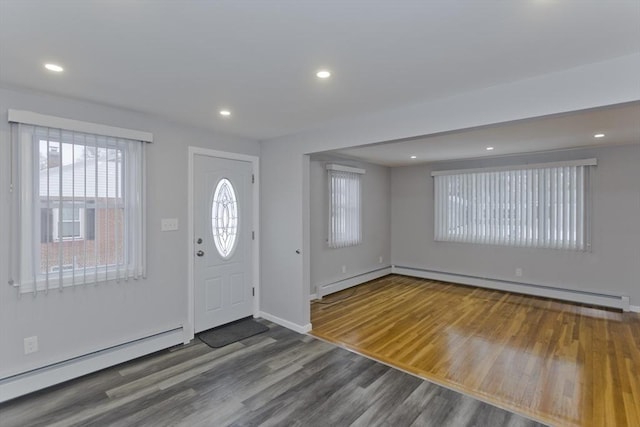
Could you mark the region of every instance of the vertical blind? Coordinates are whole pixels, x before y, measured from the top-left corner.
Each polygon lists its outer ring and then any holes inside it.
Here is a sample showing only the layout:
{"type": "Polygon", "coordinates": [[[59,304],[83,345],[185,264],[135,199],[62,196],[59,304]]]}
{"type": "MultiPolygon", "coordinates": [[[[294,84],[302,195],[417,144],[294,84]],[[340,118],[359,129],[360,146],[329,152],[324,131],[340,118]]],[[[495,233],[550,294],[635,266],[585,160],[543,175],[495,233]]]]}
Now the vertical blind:
{"type": "Polygon", "coordinates": [[[588,180],[589,167],[596,164],[595,158],[560,164],[558,163],[486,170],[434,172],[435,198],[435,240],[543,248],[582,250],[589,249],[588,180]]]}
{"type": "Polygon", "coordinates": [[[357,245],[362,242],[362,210],[361,177],[365,170],[337,165],[327,165],[328,179],[329,214],[328,235],[328,247],[333,248],[338,248],[357,245]]]}
{"type": "Polygon", "coordinates": [[[22,292],[36,292],[110,280],[126,280],[144,275],[144,257],[143,184],[144,176],[143,145],[141,141],[11,122],[16,181],[13,189],[12,208],[12,252],[10,282],[22,292]]]}

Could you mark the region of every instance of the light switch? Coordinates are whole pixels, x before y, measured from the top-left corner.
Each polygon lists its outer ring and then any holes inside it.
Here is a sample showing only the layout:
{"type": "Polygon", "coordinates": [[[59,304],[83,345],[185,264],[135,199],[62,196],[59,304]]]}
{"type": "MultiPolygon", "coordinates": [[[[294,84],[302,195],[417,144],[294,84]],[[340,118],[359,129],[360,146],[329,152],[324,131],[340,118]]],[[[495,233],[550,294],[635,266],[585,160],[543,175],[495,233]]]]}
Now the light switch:
{"type": "Polygon", "coordinates": [[[161,231],[173,231],[178,230],[178,219],[176,218],[165,218],[161,220],[161,231]]]}

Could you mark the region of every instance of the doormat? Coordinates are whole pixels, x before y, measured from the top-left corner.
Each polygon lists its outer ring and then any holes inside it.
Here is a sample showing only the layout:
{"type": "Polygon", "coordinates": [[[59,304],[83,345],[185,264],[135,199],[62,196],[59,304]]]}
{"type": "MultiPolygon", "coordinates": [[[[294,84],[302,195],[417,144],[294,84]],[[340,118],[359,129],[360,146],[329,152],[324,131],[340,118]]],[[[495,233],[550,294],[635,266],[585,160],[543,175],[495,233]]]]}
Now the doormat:
{"type": "Polygon", "coordinates": [[[211,329],[198,334],[198,338],[207,345],[213,348],[219,348],[255,335],[268,331],[270,328],[256,321],[251,316],[234,322],[211,329]]]}

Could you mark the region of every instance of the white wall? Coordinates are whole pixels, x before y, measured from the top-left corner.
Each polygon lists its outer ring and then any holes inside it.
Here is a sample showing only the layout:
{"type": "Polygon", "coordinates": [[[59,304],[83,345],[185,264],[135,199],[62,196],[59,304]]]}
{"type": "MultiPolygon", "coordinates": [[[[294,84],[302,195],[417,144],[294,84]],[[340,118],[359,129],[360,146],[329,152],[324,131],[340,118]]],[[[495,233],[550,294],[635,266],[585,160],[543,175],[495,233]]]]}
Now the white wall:
{"type": "Polygon", "coordinates": [[[184,126],[159,118],[120,109],[9,88],[0,88],[0,218],[0,335],[0,378],[23,372],[180,326],[187,322],[187,255],[190,248],[187,242],[187,146],[191,145],[253,155],[259,154],[259,144],[253,141],[217,134],[213,132],[184,126]],[[103,284],[41,294],[34,298],[28,294],[18,298],[16,291],[7,285],[8,277],[8,209],[9,147],[10,134],[7,113],[9,108],[26,110],[68,118],[152,132],[154,136],[154,143],[147,145],[147,245],[148,275],[146,280],[103,284]],[[39,339],[39,352],[23,356],[23,338],[36,335],[39,339]],[[172,232],[160,232],[160,219],[178,217],[180,230],[172,232]]]}
{"type": "Polygon", "coordinates": [[[309,217],[304,214],[308,189],[304,185],[304,155],[324,151],[466,128],[640,100],[640,53],[606,61],[462,94],[430,102],[363,116],[357,119],[331,124],[321,129],[261,142],[261,197],[262,201],[261,226],[262,233],[261,248],[262,265],[261,284],[265,309],[273,315],[300,326],[309,325],[308,294],[310,285],[303,267],[304,257],[295,257],[293,251],[298,247],[308,248],[310,243],[303,233],[304,227],[309,227],[309,217]]]}
{"type": "Polygon", "coordinates": [[[603,148],[581,149],[507,157],[437,163],[392,169],[392,263],[397,266],[410,267],[478,277],[503,280],[590,292],[631,296],[631,305],[640,305],[640,166],[640,140],[638,144],[603,148]],[[578,159],[596,158],[599,164],[592,169],[590,177],[592,201],[592,250],[588,252],[509,247],[434,241],[433,171],[524,164],[578,159]],[[523,268],[523,277],[515,277],[515,268],[523,268]]]}
{"type": "Polygon", "coordinates": [[[317,287],[390,266],[390,173],[389,168],[373,164],[342,159],[326,160],[316,160],[312,157],[310,165],[310,265],[311,285],[310,292],[315,294],[317,287]],[[327,244],[328,230],[328,196],[326,164],[332,162],[365,169],[366,173],[362,175],[363,241],[360,245],[341,248],[329,248],[327,244]],[[342,273],[342,266],[346,266],[346,272],[342,273]],[[379,257],[383,259],[380,264],[379,257]]]}

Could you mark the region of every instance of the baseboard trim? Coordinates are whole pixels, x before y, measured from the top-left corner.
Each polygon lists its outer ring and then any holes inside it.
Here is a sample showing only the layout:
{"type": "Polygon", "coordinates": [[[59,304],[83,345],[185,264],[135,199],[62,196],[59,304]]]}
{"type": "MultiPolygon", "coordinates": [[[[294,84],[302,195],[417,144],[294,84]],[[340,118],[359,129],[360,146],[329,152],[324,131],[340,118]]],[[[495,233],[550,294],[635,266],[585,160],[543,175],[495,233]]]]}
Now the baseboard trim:
{"type": "Polygon", "coordinates": [[[631,312],[640,313],[640,306],[630,305],[629,307],[629,311],[631,312]]]}
{"type": "Polygon", "coordinates": [[[317,294],[315,293],[311,294],[309,296],[310,301],[312,301],[318,299],[317,296],[317,294]]]}
{"type": "Polygon", "coordinates": [[[36,391],[112,366],[183,343],[184,339],[184,328],[180,327],[168,331],[127,343],[45,367],[13,376],[0,380],[0,402],[4,402],[29,393],[36,391]]]}
{"type": "Polygon", "coordinates": [[[306,334],[311,330],[312,326],[310,323],[305,325],[299,325],[265,312],[261,311],[258,316],[272,322],[289,329],[302,334],[306,334]]]}
{"type": "Polygon", "coordinates": [[[332,283],[321,285],[317,287],[317,299],[321,299],[325,296],[366,282],[372,280],[391,274],[392,270],[391,266],[387,266],[382,268],[358,275],[332,283]]]}
{"type": "Polygon", "coordinates": [[[564,289],[547,286],[514,282],[502,280],[477,277],[402,266],[392,266],[392,272],[395,274],[428,279],[445,281],[517,293],[561,300],[578,303],[590,304],[599,306],[622,309],[624,311],[630,311],[629,297],[620,295],[611,295],[595,293],[564,289]]]}

